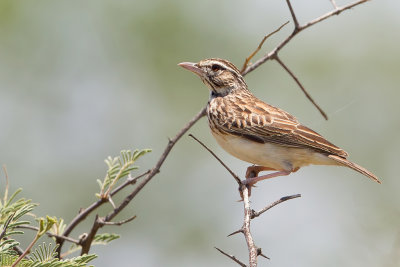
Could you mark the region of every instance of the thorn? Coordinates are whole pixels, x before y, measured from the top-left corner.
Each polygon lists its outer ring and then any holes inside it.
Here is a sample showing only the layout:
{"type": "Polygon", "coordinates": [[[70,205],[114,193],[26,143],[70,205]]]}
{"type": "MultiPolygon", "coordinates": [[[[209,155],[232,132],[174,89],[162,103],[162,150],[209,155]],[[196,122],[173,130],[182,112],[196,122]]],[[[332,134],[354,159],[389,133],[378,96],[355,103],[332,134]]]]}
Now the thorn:
{"type": "Polygon", "coordinates": [[[269,260],[271,259],[262,253],[262,249],[261,248],[257,248],[257,256],[261,256],[269,260]]]}
{"type": "Polygon", "coordinates": [[[280,200],[283,201],[289,200],[289,199],[301,197],[301,194],[295,194],[297,195],[286,196],[281,198],[280,200]]]}
{"type": "Polygon", "coordinates": [[[227,237],[229,237],[239,233],[243,233],[243,230],[241,229],[238,230],[228,235],[227,237]]]}

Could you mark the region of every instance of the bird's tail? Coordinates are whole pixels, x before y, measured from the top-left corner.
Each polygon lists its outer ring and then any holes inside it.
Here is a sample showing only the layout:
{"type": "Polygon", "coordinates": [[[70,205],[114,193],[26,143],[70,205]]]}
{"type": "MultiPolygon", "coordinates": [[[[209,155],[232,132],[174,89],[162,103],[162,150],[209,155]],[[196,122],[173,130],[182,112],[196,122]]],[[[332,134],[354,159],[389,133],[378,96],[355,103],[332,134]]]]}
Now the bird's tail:
{"type": "Polygon", "coordinates": [[[347,160],[347,159],[334,155],[329,155],[328,157],[341,164],[342,165],[346,166],[364,175],[381,184],[381,182],[378,178],[378,177],[366,169],[358,165],[357,164],[347,160]]]}

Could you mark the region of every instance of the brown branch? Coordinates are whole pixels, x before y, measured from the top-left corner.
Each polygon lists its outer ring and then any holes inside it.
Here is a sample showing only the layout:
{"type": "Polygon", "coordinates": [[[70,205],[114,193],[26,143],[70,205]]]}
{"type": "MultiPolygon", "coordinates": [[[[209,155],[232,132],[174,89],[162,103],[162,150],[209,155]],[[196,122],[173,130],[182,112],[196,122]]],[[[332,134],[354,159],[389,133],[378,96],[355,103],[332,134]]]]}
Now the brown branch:
{"type": "Polygon", "coordinates": [[[250,231],[250,224],[252,212],[252,210],[250,207],[249,195],[249,191],[246,185],[242,185],[241,188],[241,195],[243,196],[244,210],[244,222],[242,228],[241,228],[245,237],[248,248],[249,254],[249,267],[253,267],[257,266],[257,255],[258,257],[257,249],[250,231]]]}
{"type": "Polygon", "coordinates": [[[296,16],[291,4],[290,0],[286,0],[288,6],[293,20],[295,26],[294,31],[298,31],[299,29],[299,23],[296,16]]]}
{"type": "Polygon", "coordinates": [[[330,0],[330,1],[335,9],[338,9],[338,7],[335,1],[336,0],[330,0]]]}
{"type": "MultiPolygon", "coordinates": [[[[206,114],[206,108],[204,107],[201,111],[179,131],[173,139],[170,139],[164,151],[153,168],[138,178],[145,176],[144,178],[126,198],[123,201],[120,205],[115,208],[102,220],[109,223],[119,212],[127,206],[130,202],[154,176],[159,173],[162,165],[172,149],[177,142],[198,120],[206,114]]],[[[291,41],[296,34],[309,27],[334,15],[340,14],[343,11],[369,0],[364,0],[358,1],[343,7],[339,8],[301,26],[299,26],[295,14],[291,8],[290,2],[287,0],[295,26],[294,30],[291,34],[269,53],[263,56],[252,65],[248,65],[242,74],[244,76],[257,68],[268,60],[277,58],[278,53],[287,43],[291,41]]],[[[100,199],[85,209],[82,210],[70,223],[63,234],[66,238],[77,225],[85,219],[89,214],[107,201],[107,199],[100,199]]],[[[137,180],[136,179],[131,181],[128,179],[125,183],[115,189],[110,195],[115,194],[130,184],[135,184],[137,180]]],[[[90,233],[95,234],[100,227],[101,223],[97,215],[90,233]]],[[[65,239],[57,238],[58,248],[58,254],[60,257],[61,248],[65,239]]],[[[248,189],[244,187],[243,192],[247,193],[247,200],[248,198],[248,189]]],[[[91,242],[87,242],[86,244],[90,249],[91,242]]],[[[84,238],[87,239],[88,235],[84,238]]]]}
{"type": "Polygon", "coordinates": [[[101,223],[102,219],[101,220],[97,214],[94,221],[94,222],[90,231],[89,234],[81,235],[81,239],[79,242],[82,248],[81,251],[81,255],[88,254],[92,243],[95,236],[98,230],[102,225],[101,223]]]}
{"type": "Polygon", "coordinates": [[[301,89],[306,96],[311,102],[319,111],[326,120],[328,119],[327,115],[313,99],[306,90],[299,80],[294,74],[281,60],[277,55],[274,59],[284,68],[295,81],[297,84],[301,89]]]}
{"type": "Polygon", "coordinates": [[[247,57],[244,63],[240,72],[243,73],[244,71],[247,67],[250,61],[261,49],[265,41],[271,36],[279,31],[286,25],[290,22],[288,20],[286,23],[282,24],[279,28],[265,36],[259,44],[257,48],[251,53],[249,57],[247,57]]]}
{"type": "Polygon", "coordinates": [[[216,247],[213,247],[216,249],[221,253],[231,259],[237,263],[241,266],[243,267],[247,267],[248,266],[239,260],[233,255],[231,255],[216,247]]]}
{"type": "Polygon", "coordinates": [[[229,172],[239,185],[240,187],[242,184],[240,179],[221,159],[217,156],[217,155],[202,142],[196,138],[196,137],[191,134],[188,135],[193,138],[195,140],[201,145],[216,158],[223,167],[229,172]]]}
{"type": "MultiPolygon", "coordinates": [[[[67,237],[78,224],[87,218],[88,215],[103,204],[108,202],[108,200],[104,198],[101,198],[95,202],[85,209],[80,210],[79,214],[73,219],[72,220],[66,228],[62,236],[67,237]]],[[[110,196],[112,196],[119,192],[121,190],[129,185],[134,184],[142,177],[149,174],[150,170],[147,171],[133,178],[129,178],[122,184],[113,190],[110,194],[110,196]]],[[[60,245],[57,249],[58,257],[61,257],[61,248],[64,242],[65,238],[60,238],[56,237],[56,243],[60,245]]]]}
{"type": "MultiPolygon", "coordinates": [[[[53,237],[57,239],[62,239],[66,241],[68,241],[75,244],[79,244],[79,241],[70,237],[65,236],[61,235],[58,235],[50,232],[46,232],[46,235],[50,237],[53,237]]],[[[39,232],[39,228],[34,226],[26,225],[20,225],[15,228],[26,229],[33,230],[37,232],[38,230],[39,232]]]]}
{"type": "Polygon", "coordinates": [[[259,67],[261,65],[267,61],[274,58],[283,47],[290,41],[300,32],[307,28],[324,20],[334,15],[337,15],[344,11],[352,8],[370,0],[360,0],[339,8],[333,11],[327,13],[301,26],[299,26],[298,31],[293,31],[291,35],[290,35],[277,46],[270,52],[265,55],[251,65],[249,65],[243,73],[242,75],[245,75],[253,71],[259,67]]]}
{"type": "Polygon", "coordinates": [[[301,194],[297,194],[295,195],[294,195],[283,197],[267,206],[262,209],[258,211],[256,211],[252,210],[251,219],[253,219],[259,216],[268,210],[275,206],[288,200],[296,198],[301,197],[301,194]]]}
{"type": "Polygon", "coordinates": [[[204,107],[201,111],[179,131],[173,139],[170,139],[163,153],[160,157],[155,166],[150,171],[147,175],[128,196],[126,196],[119,206],[113,209],[108,215],[100,219],[98,215],[96,217],[89,234],[81,243],[82,247],[81,254],[88,253],[93,239],[99,228],[103,226],[102,222],[109,222],[123,210],[151,179],[159,172],[162,165],[175,144],[196,122],[206,114],[206,108],[204,107]]]}
{"type": "Polygon", "coordinates": [[[133,220],[138,216],[135,215],[127,219],[120,221],[114,222],[104,221],[103,220],[102,225],[115,225],[120,226],[129,222],[133,220]]]}
{"type": "MultiPolygon", "coordinates": [[[[271,51],[262,57],[252,64],[247,66],[245,70],[241,73],[244,76],[253,71],[263,64],[267,61],[273,59],[277,59],[279,51],[291,41],[297,34],[313,25],[314,25],[328,18],[339,14],[344,11],[352,8],[370,0],[360,0],[344,6],[342,7],[338,7],[334,10],[323,15],[303,25],[299,25],[293,9],[289,0],[286,0],[291,13],[295,26],[293,32],[277,46],[271,51]]],[[[327,118],[326,114],[322,110],[315,102],[305,90],[303,86],[299,87],[304,91],[307,97],[320,112],[324,117],[326,120],[327,118]]],[[[288,73],[293,77],[292,73],[288,73]]]]}

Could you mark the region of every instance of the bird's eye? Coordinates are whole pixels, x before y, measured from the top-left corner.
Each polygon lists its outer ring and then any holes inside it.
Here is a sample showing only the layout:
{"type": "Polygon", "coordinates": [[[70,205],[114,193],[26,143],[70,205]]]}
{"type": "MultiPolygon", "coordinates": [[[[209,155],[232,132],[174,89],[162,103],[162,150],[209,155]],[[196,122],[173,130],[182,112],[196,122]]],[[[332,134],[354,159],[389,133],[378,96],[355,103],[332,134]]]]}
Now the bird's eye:
{"type": "Polygon", "coordinates": [[[212,70],[215,71],[221,70],[223,68],[221,66],[217,64],[213,64],[211,67],[212,70]]]}

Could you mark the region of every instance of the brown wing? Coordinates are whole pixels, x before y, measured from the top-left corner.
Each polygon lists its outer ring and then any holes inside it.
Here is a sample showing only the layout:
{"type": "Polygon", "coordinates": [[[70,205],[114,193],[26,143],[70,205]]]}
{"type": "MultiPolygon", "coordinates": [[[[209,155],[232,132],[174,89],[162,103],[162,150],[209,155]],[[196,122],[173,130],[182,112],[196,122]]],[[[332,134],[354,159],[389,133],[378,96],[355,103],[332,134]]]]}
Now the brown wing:
{"type": "Polygon", "coordinates": [[[314,131],[300,124],[295,117],[280,109],[267,104],[263,102],[251,95],[237,96],[233,98],[226,98],[220,101],[229,101],[229,103],[222,104],[227,108],[229,107],[233,110],[226,111],[229,118],[222,126],[226,132],[244,137],[254,141],[263,143],[270,142],[286,146],[312,149],[322,153],[331,154],[345,158],[349,155],[345,151],[334,145],[314,131]]]}

